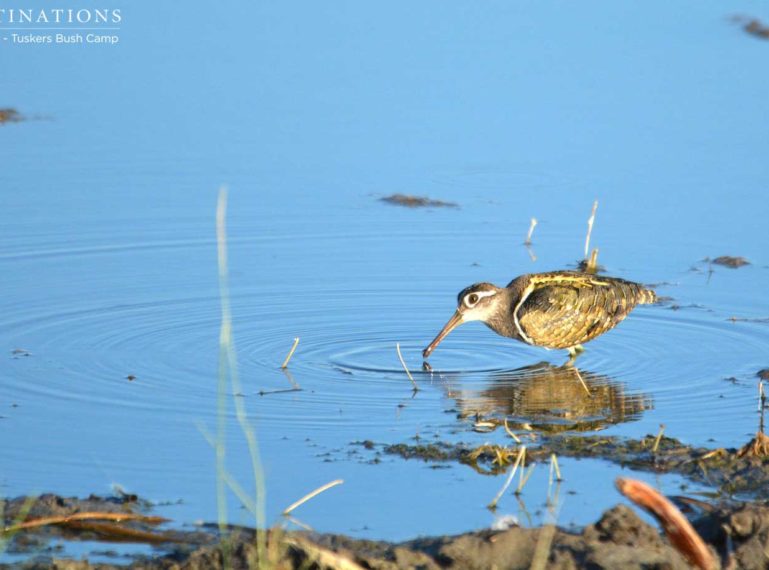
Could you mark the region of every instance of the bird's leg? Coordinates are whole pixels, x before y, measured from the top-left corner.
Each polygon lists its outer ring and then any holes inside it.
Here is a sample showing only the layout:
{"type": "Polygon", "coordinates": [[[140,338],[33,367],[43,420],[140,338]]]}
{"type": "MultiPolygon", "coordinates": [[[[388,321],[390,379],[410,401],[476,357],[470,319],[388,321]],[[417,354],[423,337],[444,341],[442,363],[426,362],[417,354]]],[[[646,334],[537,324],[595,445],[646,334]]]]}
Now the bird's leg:
{"type": "Polygon", "coordinates": [[[573,369],[578,379],[589,396],[593,396],[592,395],[587,385],[581,375],[578,368],[574,364],[577,356],[581,353],[584,352],[584,348],[580,345],[576,345],[575,347],[571,347],[568,349],[570,357],[565,366],[573,369]]]}
{"type": "Polygon", "coordinates": [[[578,344],[568,348],[567,350],[572,361],[580,354],[585,351],[584,347],[580,344],[578,344]]]}

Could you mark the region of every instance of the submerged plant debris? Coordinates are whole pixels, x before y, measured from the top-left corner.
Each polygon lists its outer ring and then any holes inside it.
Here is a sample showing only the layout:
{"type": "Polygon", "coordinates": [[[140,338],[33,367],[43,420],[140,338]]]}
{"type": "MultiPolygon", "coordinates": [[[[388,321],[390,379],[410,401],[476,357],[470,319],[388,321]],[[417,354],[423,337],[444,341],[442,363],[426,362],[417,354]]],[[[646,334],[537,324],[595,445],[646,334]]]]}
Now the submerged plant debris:
{"type": "Polygon", "coordinates": [[[19,122],[23,120],[23,116],[15,109],[11,108],[0,108],[0,124],[15,122],[19,122]]]}
{"type": "Polygon", "coordinates": [[[411,208],[426,207],[440,207],[457,208],[458,204],[457,203],[438,200],[420,196],[408,195],[398,193],[382,198],[379,200],[387,203],[411,208]]]}
{"type": "MultiPolygon", "coordinates": [[[[278,569],[319,568],[339,568],[353,570],[364,568],[396,569],[489,568],[529,569],[538,557],[544,563],[541,567],[565,569],[654,568],[684,569],[689,567],[684,558],[656,528],[646,523],[629,506],[619,505],[606,511],[598,521],[577,532],[568,532],[550,525],[526,529],[515,524],[503,529],[485,529],[452,536],[425,537],[397,543],[352,538],[341,535],[299,531],[287,531],[277,526],[266,532],[265,560],[259,560],[254,529],[229,526],[222,535],[217,525],[203,524],[193,530],[173,531],[174,541],[154,546],[153,554],[121,555],[111,549],[97,551],[100,562],[89,563],[87,557],[69,561],[59,550],[62,540],[78,541],[94,539],[89,529],[37,528],[15,533],[9,540],[8,549],[15,554],[35,552],[35,556],[28,561],[0,565],[4,569],[58,568],[111,570],[121,568],[156,570],[185,570],[268,567],[278,569]]],[[[726,566],[748,569],[764,568],[767,560],[764,546],[769,539],[769,505],[725,505],[704,510],[693,522],[694,528],[726,566]]],[[[103,508],[110,512],[127,508],[126,504],[96,497],[83,500],[46,495],[37,500],[33,510],[37,517],[60,515],[65,512],[103,508]]],[[[6,524],[28,500],[23,497],[6,502],[6,524]]],[[[131,542],[146,543],[140,535],[131,542]]]]}
{"type": "Polygon", "coordinates": [[[714,259],[710,260],[713,264],[715,264],[731,268],[738,268],[746,265],[750,265],[750,262],[746,258],[738,256],[719,256],[714,259]]]}
{"type": "MultiPolygon", "coordinates": [[[[769,500],[769,457],[760,453],[764,448],[766,439],[756,438],[740,450],[719,448],[715,450],[688,446],[673,438],[665,437],[647,436],[639,440],[597,435],[545,436],[527,450],[527,459],[532,462],[549,460],[553,453],[559,456],[602,459],[636,470],[679,474],[695,482],[714,487],[724,496],[742,493],[751,495],[758,499],[769,500]],[[756,448],[758,452],[748,453],[747,447],[756,448]]],[[[403,458],[442,463],[453,462],[464,464],[483,474],[497,475],[506,471],[519,450],[512,441],[510,446],[484,445],[478,447],[442,442],[416,445],[402,444],[382,446],[385,454],[397,455],[403,458]]]]}
{"type": "Polygon", "coordinates": [[[765,39],[769,39],[769,26],[763,24],[760,20],[756,19],[752,19],[744,25],[744,29],[747,33],[759,38],[765,39]]]}

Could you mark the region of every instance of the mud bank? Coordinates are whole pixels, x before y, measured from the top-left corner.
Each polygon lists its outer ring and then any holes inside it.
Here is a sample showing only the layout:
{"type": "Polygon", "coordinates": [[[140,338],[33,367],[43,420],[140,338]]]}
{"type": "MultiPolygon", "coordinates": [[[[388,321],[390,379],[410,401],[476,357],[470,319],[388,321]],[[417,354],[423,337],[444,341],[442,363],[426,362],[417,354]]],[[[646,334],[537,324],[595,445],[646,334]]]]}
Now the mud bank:
{"type": "MultiPolygon", "coordinates": [[[[596,523],[589,525],[580,533],[570,533],[554,527],[526,528],[515,527],[499,531],[485,530],[454,536],[429,537],[398,543],[354,539],[341,535],[272,530],[267,535],[262,558],[275,568],[368,568],[375,569],[500,568],[521,569],[530,567],[572,569],[589,567],[599,569],[690,568],[684,559],[655,528],[643,522],[630,507],[619,505],[607,511],[596,523]]],[[[86,560],[68,560],[59,556],[50,544],[63,538],[71,541],[94,540],[117,542],[116,534],[103,528],[52,525],[15,532],[6,544],[10,553],[29,555],[25,561],[0,565],[2,569],[48,569],[76,570],[125,568],[158,570],[179,569],[254,568],[260,558],[253,529],[230,527],[223,536],[215,525],[203,525],[193,530],[162,531],[156,522],[133,521],[124,525],[134,533],[123,535],[123,541],[155,543],[155,555],[120,559],[121,563],[91,563],[86,560]],[[162,537],[160,543],[148,537],[162,537]]],[[[765,568],[769,561],[769,507],[761,505],[712,507],[693,522],[695,527],[724,567],[765,568]]],[[[45,495],[37,499],[27,517],[56,516],[85,512],[127,513],[146,510],[146,504],[138,500],[106,499],[92,496],[85,500],[45,495]]],[[[10,525],[28,500],[21,498],[5,502],[6,525],[10,525]]]]}

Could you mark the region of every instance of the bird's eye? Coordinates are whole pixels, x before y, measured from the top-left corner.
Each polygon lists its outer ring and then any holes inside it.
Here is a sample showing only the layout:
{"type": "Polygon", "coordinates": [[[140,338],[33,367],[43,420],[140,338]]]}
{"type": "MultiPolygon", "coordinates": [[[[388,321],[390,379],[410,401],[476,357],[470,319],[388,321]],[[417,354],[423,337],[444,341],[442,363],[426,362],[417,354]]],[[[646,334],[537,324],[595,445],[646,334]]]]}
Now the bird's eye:
{"type": "Polygon", "coordinates": [[[467,296],[467,303],[470,307],[474,305],[478,302],[479,298],[479,296],[475,293],[473,293],[467,296]]]}

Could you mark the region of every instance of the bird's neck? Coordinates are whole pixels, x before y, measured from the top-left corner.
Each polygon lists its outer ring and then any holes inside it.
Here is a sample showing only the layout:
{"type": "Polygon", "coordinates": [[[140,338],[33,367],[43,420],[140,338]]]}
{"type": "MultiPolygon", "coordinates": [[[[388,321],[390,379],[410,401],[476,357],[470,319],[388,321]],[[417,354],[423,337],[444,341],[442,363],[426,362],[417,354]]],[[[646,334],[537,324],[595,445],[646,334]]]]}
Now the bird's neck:
{"type": "Polygon", "coordinates": [[[520,336],[514,322],[513,312],[518,300],[513,291],[506,288],[500,290],[495,299],[495,309],[484,322],[489,327],[498,334],[507,337],[516,338],[520,338],[520,336]]]}

